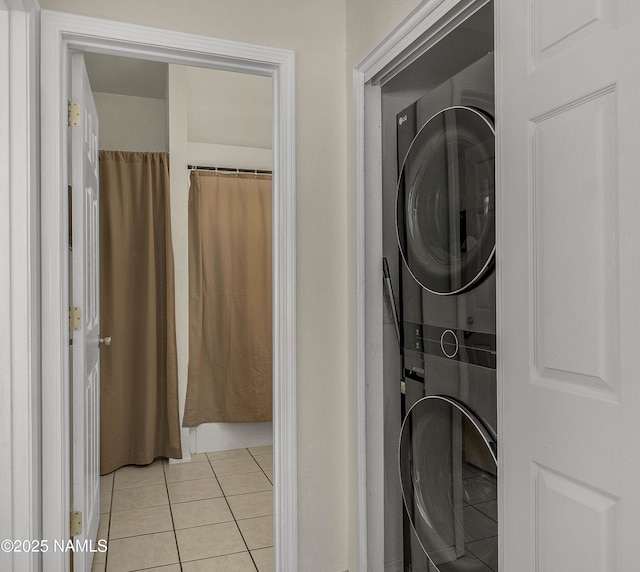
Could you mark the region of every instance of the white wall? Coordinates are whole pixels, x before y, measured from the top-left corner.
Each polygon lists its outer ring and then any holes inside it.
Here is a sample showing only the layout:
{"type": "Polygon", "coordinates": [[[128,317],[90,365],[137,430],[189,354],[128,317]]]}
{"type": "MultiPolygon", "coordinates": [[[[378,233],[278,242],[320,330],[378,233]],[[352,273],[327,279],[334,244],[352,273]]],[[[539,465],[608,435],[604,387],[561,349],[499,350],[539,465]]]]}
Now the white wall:
{"type": "Polygon", "coordinates": [[[165,100],[108,93],[94,92],[94,98],[99,117],[99,149],[104,150],[136,151],[151,152],[168,152],[168,142],[165,100]]]}
{"type": "MultiPolygon", "coordinates": [[[[180,410],[182,419],[186,394],[189,346],[188,321],[188,194],[189,186],[187,164],[195,165],[263,169],[271,169],[271,79],[213,70],[192,68],[169,64],[168,83],[168,108],[172,218],[172,231],[175,265],[176,303],[176,325],[180,410]]],[[[193,453],[272,444],[272,423],[208,423],[192,429],[182,429],[183,457],[189,452],[193,453]]]]}

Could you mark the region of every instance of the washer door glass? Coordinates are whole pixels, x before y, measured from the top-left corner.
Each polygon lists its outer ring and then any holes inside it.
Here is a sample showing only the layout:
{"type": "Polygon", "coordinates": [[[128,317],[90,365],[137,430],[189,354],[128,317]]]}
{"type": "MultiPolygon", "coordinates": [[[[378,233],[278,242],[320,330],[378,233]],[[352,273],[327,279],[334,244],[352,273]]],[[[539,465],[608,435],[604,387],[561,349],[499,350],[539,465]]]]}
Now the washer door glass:
{"type": "Polygon", "coordinates": [[[401,432],[399,456],[401,481],[404,504],[412,526],[423,550],[440,572],[496,572],[498,549],[497,500],[497,469],[495,440],[479,419],[463,405],[452,398],[441,396],[428,396],[416,402],[405,417],[401,432]]]}
{"type": "Polygon", "coordinates": [[[446,295],[460,293],[470,288],[483,277],[492,266],[495,249],[495,135],[491,120],[481,112],[472,108],[458,106],[448,108],[435,115],[423,126],[414,139],[404,160],[397,189],[396,218],[398,241],[403,258],[413,276],[425,289],[436,294],[446,295]]]}

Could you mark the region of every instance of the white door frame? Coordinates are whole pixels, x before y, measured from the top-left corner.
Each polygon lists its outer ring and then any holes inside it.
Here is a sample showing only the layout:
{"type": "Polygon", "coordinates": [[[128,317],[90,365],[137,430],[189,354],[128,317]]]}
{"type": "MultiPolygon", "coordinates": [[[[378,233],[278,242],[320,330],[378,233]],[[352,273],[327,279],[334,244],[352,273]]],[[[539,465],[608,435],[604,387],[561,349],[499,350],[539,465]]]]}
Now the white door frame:
{"type": "MultiPolygon", "coordinates": [[[[0,269],[0,421],[0,443],[3,453],[3,462],[0,468],[0,539],[40,539],[40,424],[39,299],[40,293],[38,253],[39,249],[38,104],[39,54],[38,4],[33,0],[0,0],[0,269]]],[[[0,570],[38,571],[39,554],[35,552],[0,552],[0,570]]]]}
{"type": "MultiPolygon", "coordinates": [[[[424,0],[416,10],[353,69],[353,83],[355,162],[356,262],[356,412],[358,552],[359,572],[384,569],[384,497],[383,378],[383,311],[382,232],[382,158],[381,86],[414,61],[470,14],[490,0],[424,0]]],[[[501,379],[498,371],[498,426],[501,427],[501,379]]]]}
{"type": "MultiPolygon", "coordinates": [[[[69,50],[87,51],[268,76],[272,77],[273,101],[273,352],[274,474],[274,539],[275,569],[281,572],[297,572],[297,512],[295,262],[295,66],[294,52],[178,32],[42,10],[41,15],[41,44],[42,198],[41,221],[42,323],[42,417],[43,509],[42,539],[63,539],[69,537],[70,473],[68,326],[67,219],[67,151],[66,102],[69,50]]],[[[68,568],[68,554],[50,551],[43,555],[44,572],[62,572],[68,568]]]]}

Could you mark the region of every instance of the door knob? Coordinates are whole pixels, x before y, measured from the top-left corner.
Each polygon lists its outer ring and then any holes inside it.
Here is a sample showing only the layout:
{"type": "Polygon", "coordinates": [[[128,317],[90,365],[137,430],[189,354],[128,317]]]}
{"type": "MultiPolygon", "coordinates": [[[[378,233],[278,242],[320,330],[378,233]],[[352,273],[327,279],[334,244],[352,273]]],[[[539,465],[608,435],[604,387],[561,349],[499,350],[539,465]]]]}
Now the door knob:
{"type": "Polygon", "coordinates": [[[102,346],[102,345],[109,346],[111,345],[111,339],[113,339],[109,336],[102,338],[101,336],[99,339],[99,345],[102,346]]]}

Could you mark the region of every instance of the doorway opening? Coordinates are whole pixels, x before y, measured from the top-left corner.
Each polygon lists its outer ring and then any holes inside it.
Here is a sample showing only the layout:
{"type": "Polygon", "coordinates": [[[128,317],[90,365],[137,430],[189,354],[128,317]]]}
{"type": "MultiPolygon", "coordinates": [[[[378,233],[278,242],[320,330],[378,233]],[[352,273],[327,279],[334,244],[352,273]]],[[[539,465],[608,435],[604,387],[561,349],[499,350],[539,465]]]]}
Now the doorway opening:
{"type": "MultiPolygon", "coordinates": [[[[100,353],[100,454],[101,493],[97,541],[108,541],[109,551],[94,554],[94,567],[126,560],[128,565],[142,568],[198,559],[213,566],[232,560],[261,568],[272,561],[273,496],[271,366],[271,78],[99,54],[87,52],[83,56],[98,117],[100,185],[100,336],[108,341],[100,353]],[[191,533],[204,526],[213,538],[195,551],[188,549],[191,533]],[[144,543],[158,543],[157,550],[128,552],[129,539],[142,535],[144,543]],[[230,532],[236,542],[230,547],[217,546],[214,537],[222,531],[230,532]],[[228,304],[237,309],[231,317],[221,313],[228,304]],[[182,424],[182,457],[176,452],[182,424]],[[240,332],[241,340],[228,339],[230,332],[240,332]],[[177,537],[177,553],[173,548],[169,532],[177,537]],[[219,165],[217,172],[211,166],[195,169],[193,165],[219,165]],[[224,289],[216,298],[209,292],[224,289]],[[212,353],[221,361],[211,364],[212,353]]],[[[74,481],[71,501],[83,495],[74,481]]],[[[72,148],[71,164],[79,159],[72,148]]]]}
{"type": "MultiPolygon", "coordinates": [[[[68,306],[66,245],[67,207],[67,174],[66,126],[61,120],[60,110],[67,107],[65,87],[69,78],[68,60],[70,50],[137,58],[266,76],[272,78],[273,148],[273,298],[273,380],[274,561],[278,570],[293,570],[297,568],[295,396],[295,246],[294,105],[293,56],[291,52],[100,20],[46,12],[42,16],[42,162],[43,186],[42,249],[43,307],[43,370],[51,373],[43,391],[43,402],[48,405],[43,411],[43,470],[49,477],[43,488],[43,535],[52,538],[69,537],[70,480],[69,473],[70,440],[69,435],[69,362],[65,348],[68,306]]],[[[45,565],[48,569],[61,570],[65,568],[65,554],[44,554],[45,565]]]]}
{"type": "MultiPolygon", "coordinates": [[[[397,448],[397,442],[385,435],[391,415],[401,407],[401,393],[406,390],[406,384],[387,385],[384,377],[397,378],[401,365],[391,312],[385,306],[386,300],[379,294],[386,290],[380,262],[385,254],[386,238],[391,236],[395,247],[395,231],[390,233],[383,230],[383,209],[389,206],[384,199],[383,188],[389,184],[389,169],[380,168],[386,143],[383,139],[385,106],[398,105],[397,113],[412,102],[400,103],[392,92],[385,102],[383,87],[399,77],[460,25],[488,4],[490,0],[464,0],[442,8],[425,1],[354,69],[354,99],[356,160],[355,173],[356,210],[363,214],[357,221],[356,258],[358,281],[356,291],[356,342],[359,358],[356,365],[357,411],[358,472],[360,476],[358,490],[359,558],[365,567],[397,569],[404,564],[403,543],[396,533],[401,529],[395,524],[403,518],[401,497],[387,502],[388,481],[394,481],[398,484],[398,471],[389,467],[388,458],[397,463],[397,456],[391,457],[385,447],[385,441],[397,448]],[[381,347],[393,347],[396,358],[392,359],[389,352],[371,351],[381,347]],[[390,479],[379,470],[380,465],[389,471],[390,479]],[[388,407],[395,404],[386,396],[392,396],[398,407],[388,407]],[[385,561],[392,554],[391,562],[385,561]]],[[[404,96],[414,89],[423,90],[422,86],[408,84],[404,96]]],[[[415,77],[417,82],[431,80],[423,74],[415,77]]],[[[394,191],[397,182],[392,174],[391,183],[394,191]]],[[[486,16],[492,16],[493,9],[486,8],[486,16]]],[[[405,123],[408,118],[400,117],[396,121],[405,123]]],[[[395,427],[399,427],[398,419],[401,415],[396,414],[395,427]]],[[[392,129],[397,118],[392,113],[392,129]]],[[[414,101],[425,92],[415,94],[414,101]]]]}

